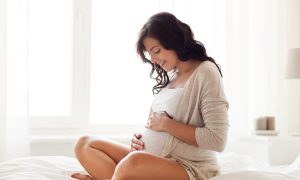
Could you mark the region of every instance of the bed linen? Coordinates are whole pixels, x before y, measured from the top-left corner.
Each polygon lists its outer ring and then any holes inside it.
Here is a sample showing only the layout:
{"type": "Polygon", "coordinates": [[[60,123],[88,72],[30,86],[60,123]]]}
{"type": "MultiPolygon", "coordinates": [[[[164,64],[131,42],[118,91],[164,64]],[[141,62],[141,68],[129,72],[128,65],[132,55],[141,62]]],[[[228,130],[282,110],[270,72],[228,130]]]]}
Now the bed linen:
{"type": "Polygon", "coordinates": [[[36,156],[32,157],[19,158],[10,160],[0,163],[0,180],[62,180],[75,179],[69,176],[74,172],[85,172],[76,159],[72,157],[62,156],[36,156]]]}
{"type": "MultiPolygon", "coordinates": [[[[67,180],[74,179],[69,176],[74,172],[85,172],[76,159],[72,157],[62,156],[35,156],[33,157],[17,158],[0,163],[0,180],[67,180]]],[[[218,160],[221,167],[221,175],[210,179],[213,180],[276,180],[300,180],[300,155],[290,165],[276,166],[271,166],[267,163],[258,161],[248,156],[230,152],[218,154],[218,160]]]]}
{"type": "Polygon", "coordinates": [[[250,156],[229,152],[231,153],[222,153],[218,155],[218,160],[221,167],[221,175],[210,179],[211,180],[300,180],[300,154],[291,164],[278,166],[273,166],[269,165],[269,163],[256,160],[250,156]]]}

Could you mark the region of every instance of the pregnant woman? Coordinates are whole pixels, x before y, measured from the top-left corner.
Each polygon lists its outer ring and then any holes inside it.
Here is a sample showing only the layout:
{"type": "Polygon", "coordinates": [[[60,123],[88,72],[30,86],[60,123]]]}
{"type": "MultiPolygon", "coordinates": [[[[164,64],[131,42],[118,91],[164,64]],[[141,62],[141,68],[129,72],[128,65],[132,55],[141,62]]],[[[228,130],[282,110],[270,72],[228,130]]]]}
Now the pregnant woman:
{"type": "Polygon", "coordinates": [[[140,31],[137,43],[137,52],[143,61],[152,65],[151,78],[156,79],[156,84],[152,89],[154,97],[149,116],[145,126],[145,130],[134,135],[130,147],[112,141],[88,137],[81,137],[76,144],[75,152],[79,161],[89,174],[73,173],[72,177],[78,179],[92,179],[101,180],[105,179],[120,180],[202,180],[218,175],[219,169],[215,153],[223,150],[226,144],[228,127],[228,103],[225,96],[222,83],[222,73],[215,60],[207,55],[204,45],[194,39],[193,33],[189,26],[179,20],[174,15],[164,12],[153,15],[145,24],[140,31]]]}

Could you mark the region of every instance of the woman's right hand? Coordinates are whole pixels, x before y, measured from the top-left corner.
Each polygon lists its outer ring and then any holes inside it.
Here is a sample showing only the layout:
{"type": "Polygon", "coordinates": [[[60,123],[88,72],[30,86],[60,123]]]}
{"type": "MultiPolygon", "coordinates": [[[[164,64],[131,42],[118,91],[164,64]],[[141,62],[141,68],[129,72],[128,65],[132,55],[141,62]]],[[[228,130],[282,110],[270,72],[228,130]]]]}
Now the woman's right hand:
{"type": "Polygon", "coordinates": [[[144,149],[144,145],[143,141],[140,140],[142,136],[143,135],[139,133],[135,133],[131,141],[131,151],[139,151],[144,149]]]}

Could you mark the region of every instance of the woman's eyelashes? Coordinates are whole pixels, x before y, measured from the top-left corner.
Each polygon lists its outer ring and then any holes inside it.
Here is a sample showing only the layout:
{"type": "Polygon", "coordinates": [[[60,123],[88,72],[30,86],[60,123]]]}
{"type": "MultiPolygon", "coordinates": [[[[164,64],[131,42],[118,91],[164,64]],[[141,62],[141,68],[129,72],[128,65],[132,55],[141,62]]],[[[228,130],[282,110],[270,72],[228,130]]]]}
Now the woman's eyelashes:
{"type": "Polygon", "coordinates": [[[156,55],[160,53],[160,49],[158,48],[156,49],[154,49],[150,52],[146,51],[146,53],[144,54],[147,59],[151,59],[151,57],[155,54],[156,55]]]}
{"type": "Polygon", "coordinates": [[[153,54],[157,54],[161,51],[160,50],[159,48],[156,48],[154,49],[149,52],[147,50],[147,54],[151,56],[153,54]]]}
{"type": "Polygon", "coordinates": [[[156,54],[158,54],[160,51],[160,49],[155,49],[152,51],[156,54]]]}

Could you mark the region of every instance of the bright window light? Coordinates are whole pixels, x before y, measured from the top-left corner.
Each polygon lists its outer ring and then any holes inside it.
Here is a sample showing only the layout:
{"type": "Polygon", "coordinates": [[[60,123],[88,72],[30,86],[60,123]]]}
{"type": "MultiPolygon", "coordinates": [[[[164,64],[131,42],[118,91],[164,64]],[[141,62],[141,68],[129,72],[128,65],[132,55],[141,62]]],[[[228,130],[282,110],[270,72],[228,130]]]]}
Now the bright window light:
{"type": "Polygon", "coordinates": [[[137,57],[136,52],[135,45],[139,31],[150,16],[158,11],[159,7],[159,1],[146,1],[137,0],[129,3],[135,4],[134,8],[130,8],[126,1],[100,1],[94,0],[92,4],[91,61],[91,95],[90,102],[91,106],[90,115],[90,122],[93,124],[134,124],[139,123],[144,124],[149,114],[152,98],[152,88],[154,81],[150,79],[150,64],[143,64],[141,60],[137,57]]]}
{"type": "Polygon", "coordinates": [[[73,16],[73,0],[29,0],[29,17],[28,32],[29,32],[28,51],[29,92],[30,113],[31,116],[68,116],[71,110],[72,80],[72,56],[73,16]]]}

